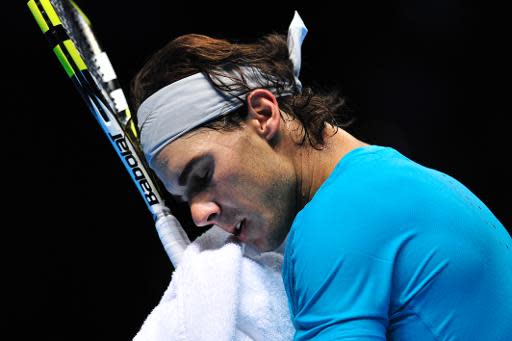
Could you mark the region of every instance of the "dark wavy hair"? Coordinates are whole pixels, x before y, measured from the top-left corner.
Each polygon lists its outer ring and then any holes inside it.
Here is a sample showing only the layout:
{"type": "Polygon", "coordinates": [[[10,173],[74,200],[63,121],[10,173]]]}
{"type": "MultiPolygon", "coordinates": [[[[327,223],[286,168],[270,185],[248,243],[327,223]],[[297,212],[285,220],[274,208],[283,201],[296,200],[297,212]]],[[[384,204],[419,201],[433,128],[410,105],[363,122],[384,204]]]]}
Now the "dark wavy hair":
{"type": "MultiPolygon", "coordinates": [[[[264,36],[254,44],[241,44],[197,34],[183,35],[171,41],[151,57],[133,79],[131,83],[132,104],[136,111],[144,100],[160,89],[183,78],[199,72],[205,73],[218,89],[238,94],[246,94],[252,90],[245,82],[240,68],[249,66],[258,68],[274,89],[280,109],[301,122],[302,136],[298,144],[303,146],[307,140],[313,148],[321,149],[324,144],[324,127],[327,122],[336,127],[348,127],[351,122],[345,113],[344,100],[337,91],[321,92],[315,91],[310,87],[304,87],[301,93],[279,97],[288,85],[295,86],[293,65],[289,57],[286,36],[274,33],[264,36]],[[234,86],[228,86],[219,80],[219,76],[228,77],[236,81],[234,86]]],[[[206,128],[227,131],[239,128],[247,115],[247,105],[244,98],[238,97],[245,103],[242,107],[227,115],[200,126],[206,128]]]]}

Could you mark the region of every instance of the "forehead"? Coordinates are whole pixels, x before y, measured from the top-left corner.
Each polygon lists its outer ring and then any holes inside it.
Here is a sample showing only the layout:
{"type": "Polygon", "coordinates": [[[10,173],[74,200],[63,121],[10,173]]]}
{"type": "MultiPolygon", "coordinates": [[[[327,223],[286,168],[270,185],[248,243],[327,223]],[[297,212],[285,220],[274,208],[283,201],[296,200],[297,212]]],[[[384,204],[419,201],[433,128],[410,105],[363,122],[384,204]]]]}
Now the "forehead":
{"type": "Polygon", "coordinates": [[[237,131],[223,132],[211,129],[201,129],[187,134],[177,139],[166,146],[162,150],[157,156],[157,160],[166,164],[166,166],[172,169],[177,169],[181,168],[191,159],[197,155],[209,152],[214,152],[217,150],[228,149],[236,145],[237,135],[237,131]]]}

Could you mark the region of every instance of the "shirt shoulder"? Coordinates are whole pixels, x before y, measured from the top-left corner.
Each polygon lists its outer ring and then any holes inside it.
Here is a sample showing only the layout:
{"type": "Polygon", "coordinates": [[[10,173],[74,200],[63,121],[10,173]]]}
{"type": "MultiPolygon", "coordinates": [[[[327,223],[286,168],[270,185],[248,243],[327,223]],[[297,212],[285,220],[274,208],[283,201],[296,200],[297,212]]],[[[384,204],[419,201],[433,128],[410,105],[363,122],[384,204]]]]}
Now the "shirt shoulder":
{"type": "MultiPolygon", "coordinates": [[[[294,323],[299,335],[307,338],[336,325],[338,332],[359,336],[368,331],[380,336],[393,321],[393,311],[403,311],[403,307],[422,307],[423,318],[431,325],[442,325],[443,312],[457,302],[459,309],[471,311],[471,306],[465,307],[464,293],[460,290],[469,277],[476,286],[483,282],[495,296],[512,280],[512,273],[502,274],[500,282],[495,280],[510,256],[498,241],[509,244],[510,237],[492,214],[478,198],[459,182],[446,174],[415,163],[391,148],[371,146],[352,151],[343,158],[312,199],[296,217],[288,238],[283,267],[283,276],[294,323]],[[362,321],[363,325],[354,325],[351,321],[362,321]],[[442,303],[438,297],[446,297],[442,303]]],[[[504,311],[508,305],[483,298],[480,300],[497,311],[504,311]]]]}
{"type": "Polygon", "coordinates": [[[329,239],[344,247],[367,245],[369,249],[373,249],[371,241],[378,243],[383,242],[378,238],[383,237],[381,227],[400,224],[417,213],[414,208],[419,206],[417,202],[430,189],[432,173],[434,171],[413,162],[392,148],[376,146],[369,146],[356,149],[345,156],[338,164],[328,178],[320,187],[312,199],[298,214],[293,223],[291,231],[292,238],[296,243],[306,239],[311,246],[315,240],[324,243],[324,239],[329,239]],[[362,237],[364,241],[354,240],[362,237]]]}

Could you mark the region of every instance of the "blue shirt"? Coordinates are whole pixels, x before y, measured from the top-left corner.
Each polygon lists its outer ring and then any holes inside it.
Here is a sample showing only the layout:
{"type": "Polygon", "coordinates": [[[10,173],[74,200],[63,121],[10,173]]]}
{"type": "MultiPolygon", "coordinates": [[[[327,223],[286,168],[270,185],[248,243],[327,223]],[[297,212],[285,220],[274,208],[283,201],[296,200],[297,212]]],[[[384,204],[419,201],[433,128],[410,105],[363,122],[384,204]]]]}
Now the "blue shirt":
{"type": "Polygon", "coordinates": [[[321,186],[312,199],[296,216],[288,237],[282,273],[297,340],[512,340],[512,240],[505,228],[479,199],[460,183],[448,175],[413,162],[392,148],[369,146],[353,150],[341,159],[329,177],[321,186]]]}

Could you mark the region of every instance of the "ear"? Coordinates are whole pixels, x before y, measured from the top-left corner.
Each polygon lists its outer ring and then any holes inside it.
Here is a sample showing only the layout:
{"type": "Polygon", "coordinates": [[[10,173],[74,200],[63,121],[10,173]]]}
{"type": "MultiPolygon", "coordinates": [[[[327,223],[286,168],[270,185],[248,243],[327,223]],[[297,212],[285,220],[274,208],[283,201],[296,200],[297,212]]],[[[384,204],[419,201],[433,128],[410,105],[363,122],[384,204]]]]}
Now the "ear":
{"type": "Polygon", "coordinates": [[[281,121],[281,117],[279,107],[276,98],[269,90],[263,89],[255,89],[249,93],[247,97],[248,115],[248,125],[252,126],[260,136],[264,137],[269,142],[278,132],[281,121]]]}

